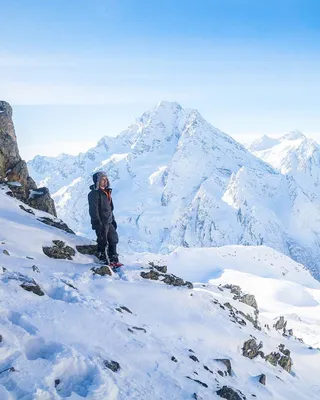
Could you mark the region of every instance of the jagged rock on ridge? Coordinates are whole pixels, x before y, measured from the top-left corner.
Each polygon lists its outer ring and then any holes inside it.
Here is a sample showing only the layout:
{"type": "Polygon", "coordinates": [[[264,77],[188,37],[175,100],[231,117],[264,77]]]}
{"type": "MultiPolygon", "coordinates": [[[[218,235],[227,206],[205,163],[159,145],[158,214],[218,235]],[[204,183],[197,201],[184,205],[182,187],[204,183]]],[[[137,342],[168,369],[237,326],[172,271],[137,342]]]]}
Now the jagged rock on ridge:
{"type": "Polygon", "coordinates": [[[0,101],[0,182],[6,183],[11,191],[8,194],[37,209],[48,212],[56,216],[56,212],[54,203],[49,194],[48,188],[37,189],[37,186],[34,181],[29,175],[27,164],[20,156],[14,126],[12,119],[12,108],[6,101],[0,101]],[[34,193],[38,193],[37,198],[32,199],[34,193]]]}
{"type": "Polygon", "coordinates": [[[286,330],[287,322],[287,320],[286,322],[283,316],[280,316],[280,317],[273,326],[276,330],[281,330],[285,331],[286,330]]]}

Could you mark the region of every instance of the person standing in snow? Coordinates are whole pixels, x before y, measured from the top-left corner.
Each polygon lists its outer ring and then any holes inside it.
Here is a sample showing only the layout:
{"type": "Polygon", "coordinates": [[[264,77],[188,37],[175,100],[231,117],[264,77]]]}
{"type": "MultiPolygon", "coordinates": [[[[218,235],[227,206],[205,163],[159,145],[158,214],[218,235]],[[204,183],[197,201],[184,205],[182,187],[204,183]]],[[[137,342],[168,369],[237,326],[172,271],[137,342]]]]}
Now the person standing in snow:
{"type": "Polygon", "coordinates": [[[105,172],[101,171],[93,174],[93,180],[94,184],[90,186],[90,193],[88,194],[89,212],[91,219],[92,230],[95,230],[97,236],[98,250],[98,259],[112,266],[120,266],[117,252],[118,236],[116,229],[117,225],[113,213],[114,206],[111,195],[112,191],[109,181],[105,172]],[[106,254],[106,247],[108,245],[107,250],[108,258],[106,254]]]}

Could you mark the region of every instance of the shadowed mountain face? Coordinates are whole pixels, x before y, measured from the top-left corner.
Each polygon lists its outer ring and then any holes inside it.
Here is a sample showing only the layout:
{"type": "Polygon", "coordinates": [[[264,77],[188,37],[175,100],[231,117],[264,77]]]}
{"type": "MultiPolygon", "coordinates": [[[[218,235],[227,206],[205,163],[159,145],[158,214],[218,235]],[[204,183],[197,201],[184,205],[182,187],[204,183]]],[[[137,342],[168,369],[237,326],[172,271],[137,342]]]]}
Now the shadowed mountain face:
{"type": "Polygon", "coordinates": [[[233,244],[256,245],[263,244],[274,248],[304,264],[319,278],[320,264],[320,211],[315,199],[316,186],[307,193],[292,175],[283,174],[245,149],[242,145],[204,120],[197,110],[184,109],[177,103],[161,102],[155,108],[146,112],[116,137],[104,137],[98,142],[97,146],[78,156],[62,155],[56,158],[37,156],[27,165],[38,183],[48,185],[55,199],[59,216],[78,232],[91,233],[87,204],[87,195],[92,173],[98,170],[107,171],[114,190],[115,215],[118,222],[122,248],[138,251],[168,252],[180,246],[189,247],[209,247],[233,244]]]}
{"type": "Polygon", "coordinates": [[[44,188],[37,189],[37,186],[33,179],[29,176],[27,165],[25,161],[21,159],[19,152],[14,126],[12,119],[12,107],[6,102],[0,100],[0,182],[5,183],[9,186],[10,190],[8,193],[13,196],[35,208],[48,212],[55,216],[56,216],[55,206],[53,201],[50,196],[48,189],[44,188]]]}

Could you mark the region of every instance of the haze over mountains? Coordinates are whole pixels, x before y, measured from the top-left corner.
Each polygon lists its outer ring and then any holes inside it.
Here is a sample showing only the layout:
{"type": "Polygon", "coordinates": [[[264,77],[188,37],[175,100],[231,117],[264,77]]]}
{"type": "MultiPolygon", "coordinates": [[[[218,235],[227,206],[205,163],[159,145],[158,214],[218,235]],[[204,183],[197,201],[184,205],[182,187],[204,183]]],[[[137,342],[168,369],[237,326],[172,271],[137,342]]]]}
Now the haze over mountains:
{"type": "Polygon", "coordinates": [[[265,138],[252,144],[248,149],[204,120],[197,110],[184,109],[178,104],[163,101],[136,120],[124,131],[116,137],[103,137],[94,148],[78,156],[62,155],[56,158],[38,156],[28,163],[29,170],[37,182],[48,186],[55,200],[59,217],[66,221],[77,232],[91,234],[87,206],[87,196],[93,171],[104,170],[108,173],[114,189],[115,214],[118,221],[122,250],[162,252],[166,253],[180,246],[191,247],[208,247],[232,244],[257,245],[263,244],[274,248],[307,266],[316,278],[320,277],[320,238],[319,177],[319,145],[295,132],[277,140],[265,138]]]}

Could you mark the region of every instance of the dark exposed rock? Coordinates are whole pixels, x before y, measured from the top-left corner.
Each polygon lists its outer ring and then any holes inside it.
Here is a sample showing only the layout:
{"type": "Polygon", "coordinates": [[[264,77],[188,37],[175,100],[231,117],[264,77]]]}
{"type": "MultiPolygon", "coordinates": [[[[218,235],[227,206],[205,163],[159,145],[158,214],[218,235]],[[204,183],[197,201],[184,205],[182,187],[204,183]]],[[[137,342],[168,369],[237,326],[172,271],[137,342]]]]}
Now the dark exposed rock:
{"type": "Polygon", "coordinates": [[[8,255],[6,256],[10,256],[10,254],[7,250],[3,250],[3,254],[8,255]]]}
{"type": "Polygon", "coordinates": [[[4,101],[0,101],[0,181],[7,183],[10,191],[6,193],[18,199],[34,208],[49,212],[54,215],[56,215],[54,203],[49,194],[49,192],[44,193],[43,191],[39,194],[39,198],[33,200],[33,195],[37,188],[36,184],[29,175],[27,165],[25,161],[21,159],[19,152],[14,126],[12,119],[12,109],[10,105],[4,101]]]}
{"type": "Polygon", "coordinates": [[[285,345],[281,344],[280,343],[279,348],[278,346],[280,352],[289,357],[290,357],[290,350],[286,349],[285,350],[285,345]]]}
{"type": "Polygon", "coordinates": [[[167,272],[167,266],[163,265],[164,266],[157,265],[153,262],[149,262],[150,267],[155,269],[160,272],[166,274],[167,272]]]}
{"type": "Polygon", "coordinates": [[[39,268],[35,265],[33,265],[32,268],[33,271],[39,273],[40,273],[40,272],[39,268]]]}
{"type": "Polygon", "coordinates": [[[127,330],[132,333],[134,333],[134,331],[130,328],[127,329],[127,330]]]}
{"type": "Polygon", "coordinates": [[[0,337],[0,344],[3,340],[3,338],[1,334],[0,337]]]}
{"type": "Polygon", "coordinates": [[[21,284],[20,286],[27,291],[32,292],[37,295],[39,296],[43,296],[44,294],[44,293],[41,289],[39,285],[34,281],[33,283],[27,282],[21,284]]]}
{"type": "Polygon", "coordinates": [[[61,382],[61,380],[60,379],[56,379],[54,382],[56,388],[61,382]]]}
{"type": "Polygon", "coordinates": [[[28,259],[33,260],[35,258],[28,256],[25,257],[28,259]]]}
{"type": "Polygon", "coordinates": [[[265,374],[261,374],[259,377],[259,383],[263,384],[261,385],[266,385],[266,376],[265,374]]]}
{"type": "Polygon", "coordinates": [[[250,294],[245,294],[241,296],[240,295],[239,301],[245,304],[246,304],[251,307],[256,308],[254,309],[258,310],[258,306],[254,295],[250,294]]]}
{"type": "Polygon", "coordinates": [[[41,210],[53,215],[53,216],[57,217],[55,206],[53,199],[50,197],[50,193],[48,188],[44,187],[40,188],[31,190],[29,197],[28,202],[30,206],[39,210],[41,210]]]}
{"type": "Polygon", "coordinates": [[[54,246],[50,247],[43,247],[43,250],[44,254],[51,258],[58,259],[65,259],[72,260],[72,257],[75,256],[75,250],[71,247],[65,244],[63,241],[59,240],[53,240],[54,246]]]}
{"type": "Polygon", "coordinates": [[[95,275],[96,274],[103,276],[107,275],[111,276],[112,274],[112,272],[109,266],[105,265],[106,266],[96,267],[91,268],[91,269],[95,275]]]}
{"type": "Polygon", "coordinates": [[[223,363],[226,367],[227,369],[227,373],[230,377],[232,374],[232,370],[231,361],[228,359],[215,359],[215,361],[223,363]]]}
{"type": "Polygon", "coordinates": [[[183,279],[176,276],[172,274],[163,274],[153,269],[152,269],[148,272],[141,272],[141,277],[145,279],[155,280],[159,280],[169,285],[181,287],[185,286],[189,288],[193,288],[193,284],[191,282],[185,281],[183,279]]]}
{"type": "Polygon", "coordinates": [[[76,245],[76,248],[78,252],[84,255],[97,255],[98,251],[97,250],[97,245],[76,245]]]}
{"type": "Polygon", "coordinates": [[[283,355],[278,352],[273,352],[266,356],[265,359],[267,361],[273,365],[275,366],[279,365],[280,366],[289,373],[290,373],[293,365],[293,362],[290,356],[290,352],[289,350],[285,350],[283,344],[283,355]]]}
{"type": "Polygon", "coordinates": [[[132,329],[139,330],[140,331],[144,331],[142,332],[147,333],[146,329],[139,327],[137,327],[133,326],[132,329]]]}
{"type": "Polygon", "coordinates": [[[211,369],[210,370],[208,366],[204,365],[204,369],[212,374],[213,374],[213,371],[211,369]]]}
{"type": "Polygon", "coordinates": [[[201,398],[197,393],[193,393],[192,398],[196,400],[202,400],[202,396],[201,398]]]}
{"type": "Polygon", "coordinates": [[[63,281],[64,284],[73,289],[78,290],[76,287],[69,282],[67,281],[63,281]]]}
{"type": "Polygon", "coordinates": [[[222,287],[228,289],[229,289],[231,293],[235,294],[239,296],[240,296],[242,292],[241,293],[241,289],[240,286],[237,285],[227,284],[222,287]]]}
{"type": "Polygon", "coordinates": [[[24,211],[30,214],[35,215],[34,211],[32,209],[24,207],[23,205],[19,205],[20,208],[24,211]]]}
{"type": "Polygon", "coordinates": [[[190,355],[189,358],[193,360],[195,362],[199,362],[198,358],[194,355],[190,355]]]}
{"type": "Polygon", "coordinates": [[[261,341],[258,346],[255,339],[253,338],[248,340],[243,344],[242,352],[243,356],[252,359],[258,356],[258,355],[262,355],[261,354],[260,350],[263,346],[261,341]]]}
{"type": "Polygon", "coordinates": [[[287,321],[286,322],[283,316],[280,316],[280,317],[273,326],[276,330],[284,330],[286,329],[287,321]]]}
{"type": "Polygon", "coordinates": [[[176,363],[179,361],[173,356],[171,358],[171,362],[172,361],[176,363]]]}
{"type": "Polygon", "coordinates": [[[219,370],[217,371],[220,376],[224,376],[224,375],[223,371],[219,370]]]}
{"type": "Polygon", "coordinates": [[[0,370],[0,374],[4,373],[5,372],[17,372],[14,367],[10,367],[5,369],[1,371],[0,370]]]}
{"type": "Polygon", "coordinates": [[[270,353],[271,354],[265,356],[265,360],[272,364],[272,365],[277,366],[278,362],[279,361],[281,357],[280,353],[276,352],[274,352],[270,353]]]}
{"type": "Polygon", "coordinates": [[[134,314],[132,312],[128,307],[124,306],[120,306],[120,309],[125,311],[131,314],[134,314]]]}
{"type": "Polygon", "coordinates": [[[258,313],[256,312],[254,312],[254,317],[253,317],[249,314],[245,314],[244,312],[240,311],[239,312],[240,316],[241,315],[250,322],[252,323],[252,324],[256,329],[261,330],[261,327],[259,326],[258,317],[258,313]]]}
{"type": "Polygon", "coordinates": [[[241,398],[237,391],[227,386],[224,386],[216,392],[219,397],[229,400],[244,400],[245,398],[243,395],[241,398]]]}
{"type": "Polygon", "coordinates": [[[155,280],[159,280],[160,275],[161,276],[159,272],[152,270],[148,272],[141,272],[141,274],[140,274],[142,278],[146,279],[155,280]]]}
{"type": "Polygon", "coordinates": [[[115,361],[111,360],[110,361],[108,360],[104,360],[103,362],[104,366],[114,372],[116,372],[120,370],[120,368],[121,368],[119,363],[115,361]]]}
{"type": "Polygon", "coordinates": [[[56,228],[64,231],[71,234],[75,234],[68,226],[68,225],[61,220],[56,219],[56,220],[46,217],[39,217],[41,218],[37,218],[37,220],[45,224],[56,228]]]}
{"type": "Polygon", "coordinates": [[[191,378],[192,377],[187,376],[187,378],[197,383],[206,388],[208,388],[208,385],[205,383],[199,380],[191,378]]]}

